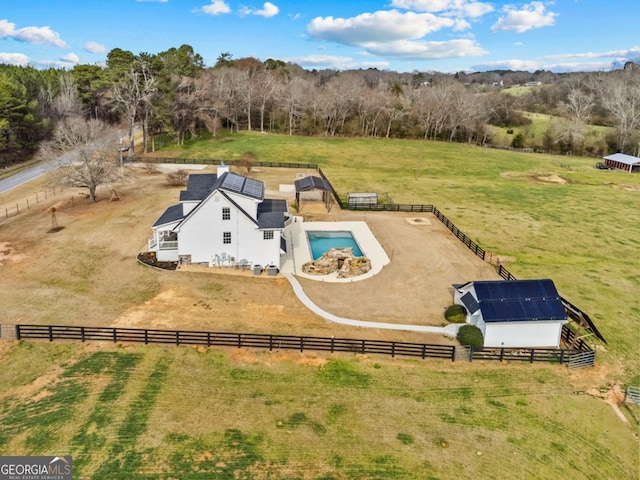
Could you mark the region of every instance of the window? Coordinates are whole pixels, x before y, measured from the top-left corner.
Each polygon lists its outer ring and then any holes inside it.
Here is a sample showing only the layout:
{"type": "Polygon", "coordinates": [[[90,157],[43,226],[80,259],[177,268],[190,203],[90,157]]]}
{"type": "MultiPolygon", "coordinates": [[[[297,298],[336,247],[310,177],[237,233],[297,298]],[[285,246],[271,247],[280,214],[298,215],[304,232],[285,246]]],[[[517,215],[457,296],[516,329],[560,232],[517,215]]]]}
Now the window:
{"type": "Polygon", "coordinates": [[[231,244],[231,232],[223,232],[223,244],[231,244]]]}
{"type": "Polygon", "coordinates": [[[230,208],[228,207],[223,207],[222,210],[222,220],[230,220],[230,208]]]}
{"type": "Polygon", "coordinates": [[[266,240],[272,240],[274,237],[274,231],[264,231],[263,234],[263,239],[266,240]]]}

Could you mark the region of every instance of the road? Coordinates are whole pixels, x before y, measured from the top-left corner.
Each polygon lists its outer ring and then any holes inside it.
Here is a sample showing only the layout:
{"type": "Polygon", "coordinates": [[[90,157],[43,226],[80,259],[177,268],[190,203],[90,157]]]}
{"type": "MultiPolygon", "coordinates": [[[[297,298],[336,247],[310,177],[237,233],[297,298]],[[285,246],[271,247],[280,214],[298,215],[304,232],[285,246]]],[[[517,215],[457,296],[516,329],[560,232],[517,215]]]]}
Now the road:
{"type": "Polygon", "coordinates": [[[37,178],[53,170],[57,167],[57,162],[54,160],[50,161],[47,161],[26,170],[22,171],[0,181],[0,194],[7,192],[12,189],[37,178]]]}

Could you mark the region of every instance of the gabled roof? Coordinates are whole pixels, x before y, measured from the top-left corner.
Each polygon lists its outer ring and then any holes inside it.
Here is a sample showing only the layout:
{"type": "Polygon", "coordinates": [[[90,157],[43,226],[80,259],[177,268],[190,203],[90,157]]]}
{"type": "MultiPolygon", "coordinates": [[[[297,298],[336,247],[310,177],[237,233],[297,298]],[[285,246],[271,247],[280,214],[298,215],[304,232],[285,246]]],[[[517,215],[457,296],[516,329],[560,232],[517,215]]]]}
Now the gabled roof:
{"type": "Polygon", "coordinates": [[[174,205],[168,208],[158,219],[151,227],[155,227],[167,224],[183,219],[183,206],[180,204],[174,205]]]}
{"type": "Polygon", "coordinates": [[[331,187],[327,180],[317,177],[313,176],[309,176],[295,181],[296,192],[307,191],[311,190],[318,189],[326,191],[331,191],[331,187]]]}
{"type": "Polygon", "coordinates": [[[189,175],[187,186],[187,190],[181,191],[180,194],[180,201],[202,201],[216,188],[219,182],[216,174],[198,174],[196,175],[189,175]]]}
{"type": "Polygon", "coordinates": [[[550,321],[565,320],[567,316],[559,295],[552,280],[548,279],[540,280],[483,281],[472,282],[484,322],[537,321],[550,321]]]}
{"type": "Polygon", "coordinates": [[[610,160],[622,163],[629,165],[636,165],[640,164],[640,158],[633,156],[625,154],[619,153],[614,154],[603,157],[606,160],[610,160]]]}

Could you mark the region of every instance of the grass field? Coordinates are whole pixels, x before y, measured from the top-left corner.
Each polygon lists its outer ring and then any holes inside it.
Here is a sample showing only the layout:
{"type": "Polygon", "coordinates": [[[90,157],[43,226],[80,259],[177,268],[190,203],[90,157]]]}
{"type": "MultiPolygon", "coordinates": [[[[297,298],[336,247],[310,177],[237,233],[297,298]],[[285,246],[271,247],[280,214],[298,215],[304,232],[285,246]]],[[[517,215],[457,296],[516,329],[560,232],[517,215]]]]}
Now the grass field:
{"type": "MultiPolygon", "coordinates": [[[[318,163],[339,192],[374,191],[399,203],[433,203],[485,249],[515,259],[506,267],[519,278],[551,277],[563,295],[590,314],[608,341],[606,346],[593,341],[598,353],[596,368],[574,371],[555,365],[403,360],[372,356],[324,355],[238,350],[0,342],[0,454],[73,454],[76,478],[366,479],[533,478],[638,478],[638,410],[621,409],[633,425],[624,424],[603,400],[617,383],[640,385],[638,323],[640,312],[635,302],[638,281],[637,252],[640,227],[635,219],[640,199],[640,176],[593,169],[593,160],[515,153],[433,142],[306,138],[241,133],[189,144],[179,151],[159,153],[195,158],[234,159],[251,150],[260,160],[318,163]]],[[[0,223],[0,253],[16,248],[0,261],[0,309],[12,322],[112,324],[121,317],[133,322],[140,306],[156,305],[156,326],[189,307],[189,328],[253,330],[265,312],[274,312],[273,332],[329,335],[326,324],[303,310],[283,284],[255,279],[201,275],[184,278],[130,264],[137,250],[125,247],[118,237],[138,239],[141,248],[159,211],[176,198],[177,188],[164,186],[160,178],[121,190],[121,202],[74,206],[71,210],[60,209],[58,221],[66,230],[46,236],[51,220],[46,211],[28,213],[0,223]]]]}

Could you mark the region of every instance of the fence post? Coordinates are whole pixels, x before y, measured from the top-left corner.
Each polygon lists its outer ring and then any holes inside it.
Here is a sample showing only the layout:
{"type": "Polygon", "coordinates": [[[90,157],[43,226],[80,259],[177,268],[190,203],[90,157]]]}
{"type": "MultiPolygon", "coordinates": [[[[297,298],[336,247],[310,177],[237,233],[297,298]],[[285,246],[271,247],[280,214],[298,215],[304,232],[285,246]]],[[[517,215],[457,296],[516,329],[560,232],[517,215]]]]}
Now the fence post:
{"type": "Polygon", "coordinates": [[[426,357],[426,346],[424,343],[422,346],[422,359],[425,359],[426,357]]]}
{"type": "Polygon", "coordinates": [[[211,333],[209,332],[207,332],[207,346],[210,347],[211,345],[211,333]]]}
{"type": "Polygon", "coordinates": [[[85,340],[85,327],[83,326],[79,327],[81,328],[81,340],[84,344],[85,340]]]}
{"type": "Polygon", "coordinates": [[[565,349],[561,349],[560,357],[559,362],[561,364],[563,364],[564,360],[565,349]]]}
{"type": "Polygon", "coordinates": [[[503,360],[504,352],[504,348],[501,348],[500,351],[499,361],[502,362],[503,360]]]}
{"type": "Polygon", "coordinates": [[[241,338],[242,334],[240,334],[242,333],[238,334],[237,345],[238,348],[241,348],[242,344],[241,338]]]}
{"type": "Polygon", "coordinates": [[[361,348],[361,353],[364,354],[365,354],[366,350],[366,340],[363,339],[361,343],[362,343],[361,348]]]}
{"type": "Polygon", "coordinates": [[[304,337],[300,337],[300,352],[303,352],[304,348],[304,337]]]}
{"type": "Polygon", "coordinates": [[[48,330],[49,340],[51,343],[53,340],[53,328],[50,324],[50,326],[48,326],[48,330]]]}
{"type": "Polygon", "coordinates": [[[455,362],[456,347],[455,346],[451,346],[450,348],[451,352],[451,361],[454,362],[455,362]]]}
{"type": "Polygon", "coordinates": [[[334,340],[335,340],[333,336],[331,338],[331,350],[330,348],[331,353],[334,353],[334,340]]]}
{"type": "Polygon", "coordinates": [[[175,333],[176,341],[176,345],[179,345],[180,343],[179,331],[176,331],[175,333]]]}
{"type": "Polygon", "coordinates": [[[148,344],[148,329],[145,329],[144,332],[144,341],[145,345],[148,344]]]}
{"type": "Polygon", "coordinates": [[[395,342],[396,341],[392,342],[391,350],[391,354],[392,358],[395,357],[395,342]]]}
{"type": "Polygon", "coordinates": [[[117,328],[113,328],[112,331],[113,342],[116,343],[117,341],[117,328]]]}
{"type": "Polygon", "coordinates": [[[19,340],[21,339],[21,331],[20,326],[18,323],[16,326],[15,324],[15,329],[16,339],[19,340]]]}
{"type": "Polygon", "coordinates": [[[269,350],[272,351],[273,347],[273,336],[271,333],[269,336],[269,350]]]}
{"type": "Polygon", "coordinates": [[[534,361],[535,348],[534,350],[532,347],[530,355],[530,363],[533,363],[534,361]]]}

